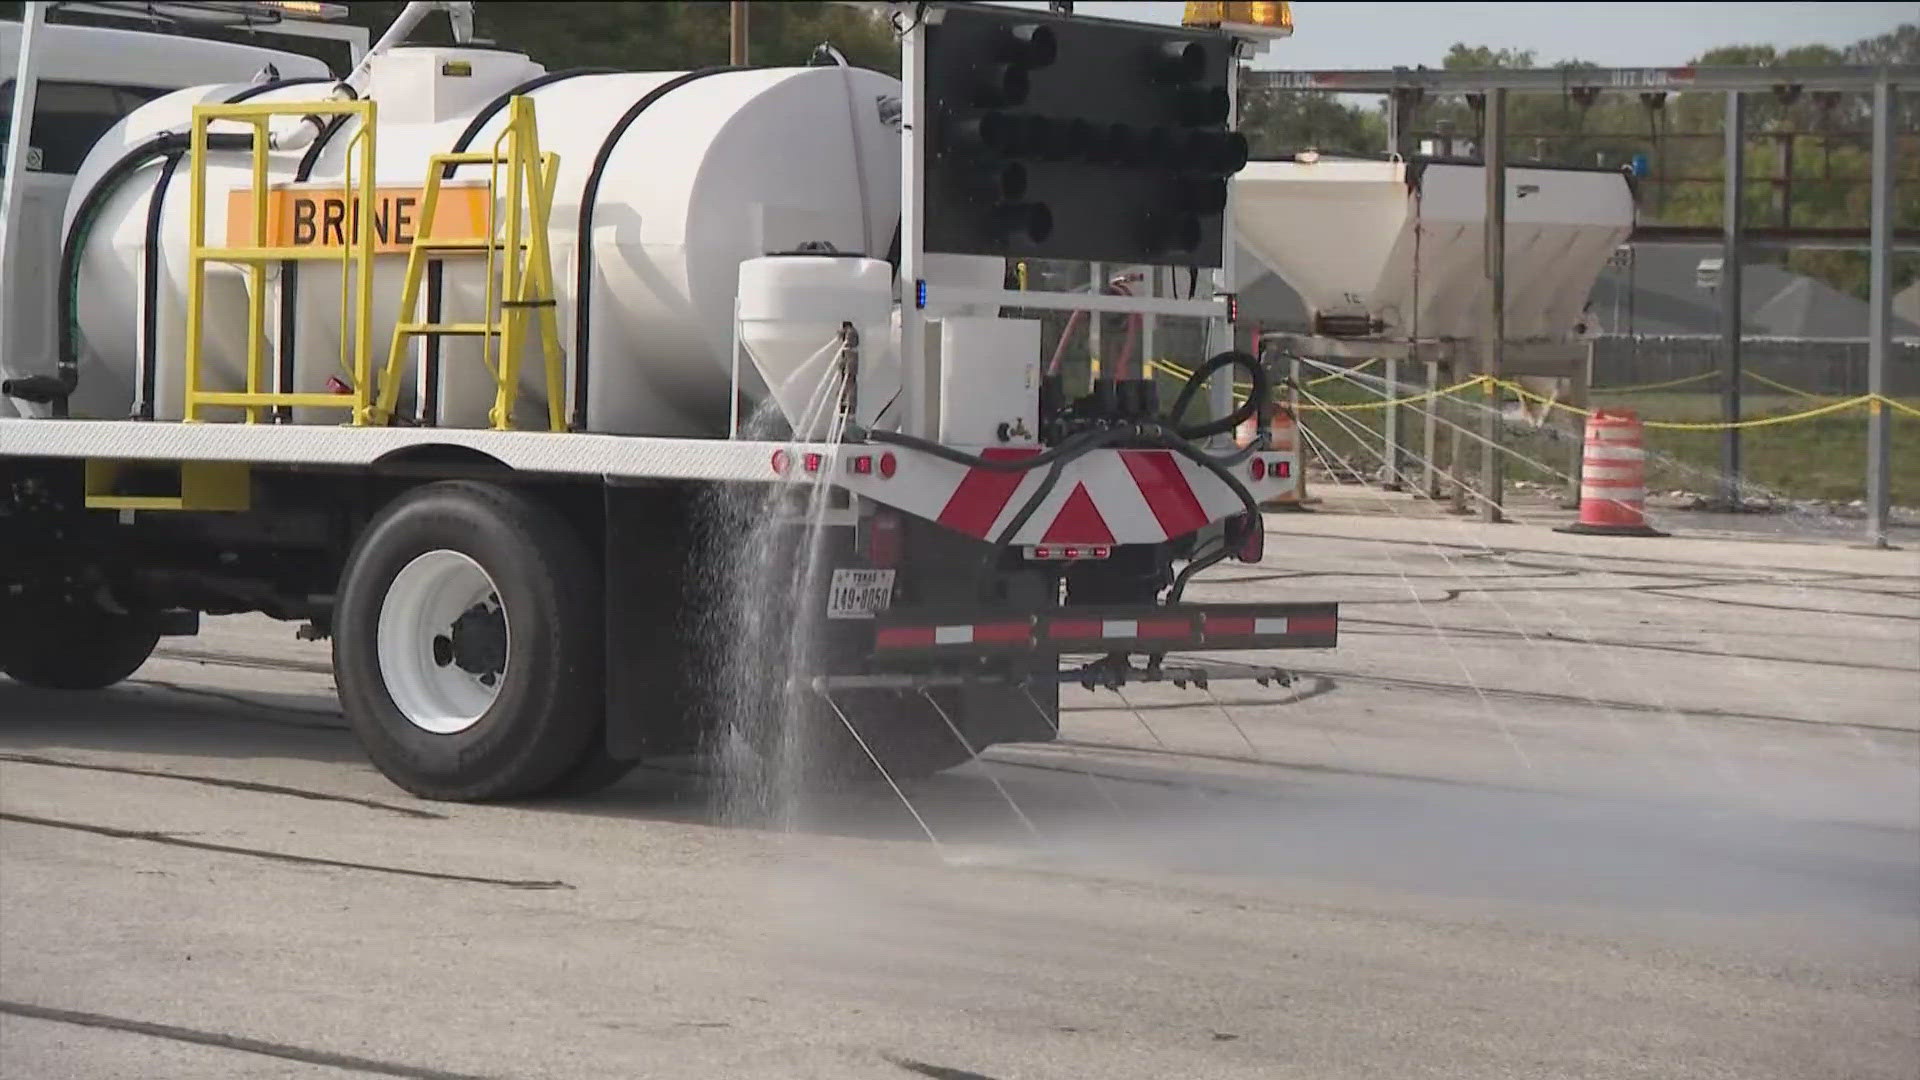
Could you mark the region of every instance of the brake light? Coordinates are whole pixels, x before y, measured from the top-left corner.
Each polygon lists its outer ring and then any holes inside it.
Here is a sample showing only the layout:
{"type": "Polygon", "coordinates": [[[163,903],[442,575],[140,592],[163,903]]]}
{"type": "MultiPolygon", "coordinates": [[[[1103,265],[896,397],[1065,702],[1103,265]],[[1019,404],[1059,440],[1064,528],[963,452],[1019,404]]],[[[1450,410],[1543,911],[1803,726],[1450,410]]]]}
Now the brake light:
{"type": "Polygon", "coordinates": [[[904,552],[904,521],[896,511],[882,509],[876,511],[867,521],[867,556],[870,566],[877,569],[889,569],[897,567],[900,563],[904,552]]]}
{"type": "Polygon", "coordinates": [[[820,472],[823,462],[823,455],[818,452],[809,452],[803,455],[803,465],[804,471],[810,474],[816,474],[820,472]]]}
{"type": "Polygon", "coordinates": [[[894,476],[897,468],[897,458],[892,452],[885,452],[880,455],[878,465],[880,476],[884,479],[889,479],[894,476]]]}
{"type": "Polygon", "coordinates": [[[785,475],[790,467],[791,461],[789,453],[784,449],[776,449],[771,456],[771,465],[773,472],[777,475],[785,475]]]}
{"type": "Polygon", "coordinates": [[[1252,480],[1258,482],[1264,480],[1267,474],[1267,466],[1264,460],[1256,456],[1249,461],[1249,473],[1252,480]]]}
{"type": "Polygon", "coordinates": [[[850,468],[851,472],[857,475],[871,475],[874,470],[874,461],[872,455],[858,455],[849,459],[850,468]]]}

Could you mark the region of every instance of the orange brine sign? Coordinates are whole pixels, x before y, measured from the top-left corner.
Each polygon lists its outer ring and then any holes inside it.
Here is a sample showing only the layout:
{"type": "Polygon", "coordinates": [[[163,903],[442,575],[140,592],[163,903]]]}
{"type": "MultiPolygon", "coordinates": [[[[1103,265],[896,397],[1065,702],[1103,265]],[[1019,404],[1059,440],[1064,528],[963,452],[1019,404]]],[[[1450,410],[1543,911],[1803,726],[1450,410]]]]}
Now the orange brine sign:
{"type": "MultiPolygon", "coordinates": [[[[348,246],[355,234],[361,208],[357,191],[351,198],[340,187],[329,185],[291,184],[270,188],[264,242],[254,236],[253,194],[249,187],[229,190],[226,243],[230,247],[270,246],[336,249],[348,246]]],[[[404,253],[423,235],[436,240],[484,239],[488,234],[489,191],[485,184],[443,184],[431,226],[421,220],[424,187],[376,187],[371,219],[376,254],[404,253]]]]}

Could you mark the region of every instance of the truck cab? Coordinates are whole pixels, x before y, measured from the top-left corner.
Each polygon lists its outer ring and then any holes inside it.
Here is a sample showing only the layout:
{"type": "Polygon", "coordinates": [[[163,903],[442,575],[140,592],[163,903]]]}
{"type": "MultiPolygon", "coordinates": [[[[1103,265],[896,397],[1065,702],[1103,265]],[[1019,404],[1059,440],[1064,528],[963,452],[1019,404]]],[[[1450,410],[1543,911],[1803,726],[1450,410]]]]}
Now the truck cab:
{"type": "MultiPolygon", "coordinates": [[[[264,47],[137,30],[64,24],[40,26],[35,44],[37,88],[26,169],[14,194],[19,212],[11,213],[17,272],[11,276],[0,326],[0,353],[11,370],[50,370],[55,346],[55,275],[28,270],[58,265],[64,214],[76,173],[92,148],[135,108],[177,89],[207,84],[328,77],[328,65],[315,57],[264,47]]],[[[0,28],[0,157],[12,136],[22,24],[4,21],[0,28]]],[[[0,416],[17,416],[17,402],[0,396],[0,416]]]]}

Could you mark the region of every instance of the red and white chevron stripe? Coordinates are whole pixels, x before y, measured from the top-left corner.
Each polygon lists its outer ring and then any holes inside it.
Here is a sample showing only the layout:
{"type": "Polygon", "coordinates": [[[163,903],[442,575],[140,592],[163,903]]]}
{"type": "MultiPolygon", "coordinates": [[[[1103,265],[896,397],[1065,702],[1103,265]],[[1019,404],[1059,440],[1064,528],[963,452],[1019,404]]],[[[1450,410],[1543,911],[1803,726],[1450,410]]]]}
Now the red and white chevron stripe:
{"type": "MultiPolygon", "coordinates": [[[[1056,486],[1011,542],[1017,545],[1054,544],[1116,545],[1165,542],[1242,512],[1244,504],[1218,476],[1180,455],[1160,449],[1096,450],[1067,464],[1056,486]]],[[[876,467],[862,474],[854,464],[837,470],[836,480],[854,492],[977,539],[997,538],[1042,484],[1047,468],[1008,472],[965,466],[917,452],[896,448],[891,476],[876,467]]],[[[1250,460],[1235,467],[1239,480],[1262,502],[1293,489],[1294,455],[1283,451],[1259,454],[1257,469],[1250,460]]],[[[991,460],[1015,460],[1038,453],[1035,449],[987,448],[981,455],[991,460]]]]}

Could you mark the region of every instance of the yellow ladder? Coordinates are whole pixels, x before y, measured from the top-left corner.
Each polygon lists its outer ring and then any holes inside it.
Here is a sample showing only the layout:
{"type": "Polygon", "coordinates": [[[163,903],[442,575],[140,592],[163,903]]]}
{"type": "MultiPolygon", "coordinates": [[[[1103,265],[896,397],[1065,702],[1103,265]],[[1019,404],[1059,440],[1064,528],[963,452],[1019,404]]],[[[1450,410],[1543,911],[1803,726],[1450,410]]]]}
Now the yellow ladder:
{"type": "Polygon", "coordinates": [[[195,105],[193,109],[189,156],[191,187],[189,216],[190,258],[185,356],[184,420],[199,423],[208,408],[244,410],[247,423],[259,422],[264,410],[288,407],[349,409],[354,423],[366,423],[371,401],[369,340],[375,236],[371,213],[352,213],[340,246],[293,245],[271,199],[275,192],[269,176],[268,131],[273,118],[311,116],[358,118],[359,124],[349,142],[339,193],[342,205],[369,207],[375,205],[375,129],[378,108],[372,100],[195,105]],[[341,274],[341,363],[353,380],[348,394],[268,391],[265,321],[268,265],[288,260],[337,261],[341,274]],[[245,390],[240,392],[208,390],[201,383],[208,269],[214,263],[235,264],[244,270],[248,294],[245,390]],[[215,121],[241,122],[252,128],[250,186],[243,192],[229,192],[227,245],[208,244],[209,127],[215,121]]]}
{"type": "Polygon", "coordinates": [[[559,340],[548,237],[552,192],[558,155],[540,152],[533,102],[528,96],[516,96],[509,102],[507,123],[490,150],[434,154],[422,198],[419,230],[410,248],[402,299],[373,422],[388,423],[396,407],[410,341],[425,337],[469,336],[482,338],[482,357],[496,381],[496,396],[488,418],[493,430],[511,430],[520,372],[520,360],[529,326],[539,335],[544,356],[549,431],[564,431],[564,359],[559,340]],[[427,322],[418,320],[421,280],[431,262],[462,255],[484,255],[486,264],[485,313],[478,322],[427,322]],[[434,223],[444,176],[460,165],[488,165],[486,235],[478,238],[435,238],[434,223]],[[507,182],[503,209],[498,188],[503,171],[507,182]]]}

